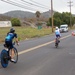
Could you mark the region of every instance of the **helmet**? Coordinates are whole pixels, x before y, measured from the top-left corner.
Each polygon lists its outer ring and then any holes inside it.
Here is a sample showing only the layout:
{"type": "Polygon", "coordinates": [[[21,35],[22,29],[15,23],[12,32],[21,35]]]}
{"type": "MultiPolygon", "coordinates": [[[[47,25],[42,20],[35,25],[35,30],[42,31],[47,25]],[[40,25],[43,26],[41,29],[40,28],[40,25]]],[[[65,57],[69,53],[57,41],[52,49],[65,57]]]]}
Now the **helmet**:
{"type": "Polygon", "coordinates": [[[56,31],[57,30],[60,28],[56,27],[56,31]]]}
{"type": "Polygon", "coordinates": [[[13,29],[12,27],[10,30],[11,33],[14,33],[15,31],[14,27],[13,29]]]}

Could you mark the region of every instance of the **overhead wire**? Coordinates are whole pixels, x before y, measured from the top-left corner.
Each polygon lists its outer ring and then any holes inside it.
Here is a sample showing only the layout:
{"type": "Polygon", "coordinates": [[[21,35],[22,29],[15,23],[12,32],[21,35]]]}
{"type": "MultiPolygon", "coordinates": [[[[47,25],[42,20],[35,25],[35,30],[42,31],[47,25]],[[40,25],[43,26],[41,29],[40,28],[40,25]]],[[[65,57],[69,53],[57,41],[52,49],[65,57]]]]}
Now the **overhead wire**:
{"type": "Polygon", "coordinates": [[[45,5],[32,0],[30,0],[30,1],[39,5],[45,7],[49,9],[49,7],[45,5]]]}
{"type": "Polygon", "coordinates": [[[24,0],[20,0],[31,5],[39,7],[46,9],[50,9],[49,8],[38,5],[35,4],[24,0]]]}
{"type": "Polygon", "coordinates": [[[17,3],[15,2],[17,1],[14,2],[10,0],[9,0],[10,2],[15,3],[23,6],[29,8],[27,9],[35,10],[37,9],[31,7],[23,2],[18,0],[17,3]],[[20,3],[21,4],[19,4],[19,3],[20,3]]]}
{"type": "MultiPolygon", "coordinates": [[[[39,2],[38,5],[35,4],[24,0],[20,0],[20,3],[18,0],[17,3],[13,1],[9,0],[0,0],[2,1],[15,6],[23,8],[29,10],[34,11],[38,11],[34,8],[31,8],[29,5],[29,8],[27,4],[39,7],[45,9],[49,9],[47,8],[42,6],[41,7],[39,2]],[[19,3],[18,4],[18,2],[19,2],[19,3]],[[26,3],[26,4],[25,5],[25,3],[26,3]]],[[[36,1],[35,3],[37,3],[36,1]]],[[[31,1],[32,1],[33,0],[31,0],[31,1]]]]}
{"type": "Polygon", "coordinates": [[[5,1],[6,0],[0,0],[2,1],[9,4],[19,7],[29,10],[34,11],[38,11],[33,9],[34,8],[24,6],[24,5],[19,4],[9,0],[5,1]]]}

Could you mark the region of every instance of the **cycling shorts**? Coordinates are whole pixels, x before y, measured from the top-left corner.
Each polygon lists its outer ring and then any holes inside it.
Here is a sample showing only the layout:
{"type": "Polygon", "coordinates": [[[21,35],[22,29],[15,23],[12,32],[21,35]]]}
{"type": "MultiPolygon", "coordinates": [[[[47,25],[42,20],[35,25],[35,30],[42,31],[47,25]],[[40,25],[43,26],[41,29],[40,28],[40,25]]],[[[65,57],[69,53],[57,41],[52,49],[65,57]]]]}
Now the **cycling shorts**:
{"type": "Polygon", "coordinates": [[[60,35],[56,35],[56,38],[60,38],[60,35]]]}
{"type": "Polygon", "coordinates": [[[5,41],[6,46],[11,49],[13,48],[13,46],[12,41],[5,41]]]}

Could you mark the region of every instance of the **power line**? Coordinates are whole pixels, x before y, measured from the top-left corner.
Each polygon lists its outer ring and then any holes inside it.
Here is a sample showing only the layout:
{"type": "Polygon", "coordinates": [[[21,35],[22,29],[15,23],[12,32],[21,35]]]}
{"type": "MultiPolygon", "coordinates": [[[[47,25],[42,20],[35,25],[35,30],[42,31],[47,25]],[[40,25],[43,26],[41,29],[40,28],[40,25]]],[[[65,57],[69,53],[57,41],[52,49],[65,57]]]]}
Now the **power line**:
{"type": "Polygon", "coordinates": [[[22,1],[17,1],[17,2],[22,4],[26,6],[29,6],[30,4],[25,3],[22,1]]]}
{"type": "Polygon", "coordinates": [[[20,4],[10,1],[0,0],[2,1],[9,4],[19,7],[29,10],[33,11],[37,11],[31,8],[29,8],[20,4]]]}
{"type": "MultiPolygon", "coordinates": [[[[22,1],[17,1],[19,2],[30,7],[34,4],[32,3],[30,3],[26,1],[27,2],[25,2],[21,0],[22,1]]],[[[49,8],[45,8],[43,9],[47,9],[49,8]]],[[[36,6],[35,4],[34,6],[36,6]]],[[[43,8],[42,6],[41,8],[43,8]]],[[[37,5],[37,7],[38,7],[38,6],[37,5]]]]}
{"type": "Polygon", "coordinates": [[[44,7],[49,8],[49,7],[40,3],[36,2],[32,0],[29,0],[32,2],[40,5],[41,6],[42,5],[44,7]]]}
{"type": "Polygon", "coordinates": [[[23,8],[23,9],[31,10],[31,11],[37,11],[36,9],[32,8],[31,7],[28,7],[28,5],[27,4],[33,5],[38,7],[40,7],[45,9],[48,9],[48,8],[45,8],[38,5],[22,0],[20,2],[18,1],[17,2],[19,2],[19,3],[17,3],[9,0],[0,0],[6,3],[19,7],[23,8]],[[24,3],[28,3],[24,5],[24,3]],[[25,5],[27,5],[26,7],[25,5]],[[23,3],[21,4],[21,3],[23,3]]]}
{"type": "Polygon", "coordinates": [[[24,1],[26,0],[20,0],[31,5],[43,8],[46,9],[50,9],[42,6],[41,6],[34,4],[30,2],[24,1]]]}
{"type": "Polygon", "coordinates": [[[20,2],[20,4],[12,1],[9,2],[14,3],[16,3],[14,4],[20,5],[27,8],[28,9],[33,10],[37,10],[35,9],[27,6],[29,5],[26,6],[23,2],[21,5],[21,2],[19,1],[17,2],[20,2]]]}

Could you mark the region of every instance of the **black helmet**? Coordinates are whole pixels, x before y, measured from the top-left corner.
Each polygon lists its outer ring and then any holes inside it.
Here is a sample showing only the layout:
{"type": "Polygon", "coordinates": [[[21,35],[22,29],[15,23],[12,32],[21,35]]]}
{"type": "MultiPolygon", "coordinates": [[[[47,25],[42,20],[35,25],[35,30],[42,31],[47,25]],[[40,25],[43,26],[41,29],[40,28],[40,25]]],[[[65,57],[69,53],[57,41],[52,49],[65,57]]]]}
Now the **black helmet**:
{"type": "Polygon", "coordinates": [[[10,30],[11,33],[14,33],[15,31],[14,27],[13,29],[12,27],[10,30]]]}

